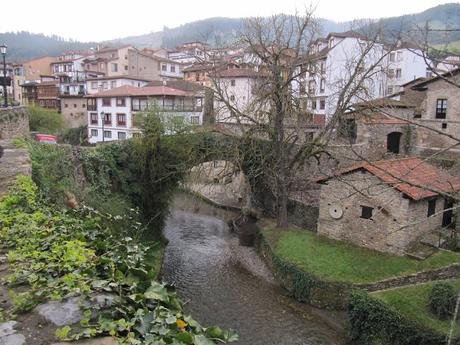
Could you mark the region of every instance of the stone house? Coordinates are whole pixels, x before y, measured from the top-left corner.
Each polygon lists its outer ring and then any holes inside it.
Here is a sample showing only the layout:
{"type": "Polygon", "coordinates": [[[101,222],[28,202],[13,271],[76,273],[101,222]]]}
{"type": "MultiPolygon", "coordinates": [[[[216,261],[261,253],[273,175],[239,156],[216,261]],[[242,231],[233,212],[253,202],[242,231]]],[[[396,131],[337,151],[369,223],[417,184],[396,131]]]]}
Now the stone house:
{"type": "Polygon", "coordinates": [[[451,197],[460,190],[460,178],[454,177],[416,157],[410,157],[369,163],[365,162],[338,171],[331,177],[320,178],[317,182],[321,183],[319,215],[317,233],[333,239],[349,242],[362,247],[403,256],[426,234],[436,230],[448,232],[455,222],[453,212],[454,204],[451,197]]]}
{"type": "Polygon", "coordinates": [[[341,115],[334,143],[336,145],[349,146],[353,152],[358,153],[368,159],[375,160],[381,159],[398,154],[410,154],[413,137],[412,129],[408,120],[413,117],[415,107],[401,101],[383,98],[377,100],[361,103],[355,105],[355,110],[341,115]]]}

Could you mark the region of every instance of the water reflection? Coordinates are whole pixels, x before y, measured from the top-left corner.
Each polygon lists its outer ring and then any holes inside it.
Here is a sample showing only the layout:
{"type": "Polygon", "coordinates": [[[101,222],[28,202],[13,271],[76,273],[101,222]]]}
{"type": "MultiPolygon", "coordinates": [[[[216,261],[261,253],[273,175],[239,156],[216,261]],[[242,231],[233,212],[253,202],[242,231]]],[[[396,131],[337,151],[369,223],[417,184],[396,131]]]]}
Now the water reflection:
{"type": "Polygon", "coordinates": [[[277,287],[269,283],[271,277],[261,278],[249,272],[239,261],[240,250],[234,237],[228,230],[226,221],[234,215],[230,212],[215,208],[189,196],[180,194],[178,197],[165,229],[165,235],[170,241],[166,250],[163,266],[163,279],[176,285],[179,294],[186,303],[186,310],[204,325],[218,325],[223,328],[234,328],[241,335],[238,344],[251,345],[322,345],[345,344],[339,335],[322,323],[290,307],[293,302],[282,294],[277,287]]]}

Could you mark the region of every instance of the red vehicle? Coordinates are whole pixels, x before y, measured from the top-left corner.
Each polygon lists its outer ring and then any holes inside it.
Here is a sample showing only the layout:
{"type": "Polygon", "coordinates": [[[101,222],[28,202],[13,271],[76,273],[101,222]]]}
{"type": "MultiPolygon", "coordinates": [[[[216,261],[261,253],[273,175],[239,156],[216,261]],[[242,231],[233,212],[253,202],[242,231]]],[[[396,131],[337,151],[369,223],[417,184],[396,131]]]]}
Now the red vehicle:
{"type": "Polygon", "coordinates": [[[45,134],[35,134],[35,140],[39,142],[53,144],[57,144],[57,136],[45,134]]]}

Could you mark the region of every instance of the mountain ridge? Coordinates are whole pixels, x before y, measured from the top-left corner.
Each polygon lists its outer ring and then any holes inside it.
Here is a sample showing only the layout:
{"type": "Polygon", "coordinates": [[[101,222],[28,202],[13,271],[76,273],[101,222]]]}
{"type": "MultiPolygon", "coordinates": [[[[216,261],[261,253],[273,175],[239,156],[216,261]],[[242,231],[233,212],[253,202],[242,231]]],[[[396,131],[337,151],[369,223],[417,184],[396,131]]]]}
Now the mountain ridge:
{"type": "MultiPolygon", "coordinates": [[[[101,42],[81,42],[73,40],[67,40],[55,35],[51,36],[30,33],[25,31],[0,33],[0,42],[6,43],[9,48],[8,56],[10,60],[24,60],[39,56],[49,55],[56,56],[66,50],[84,50],[101,45],[131,44],[141,48],[148,47],[159,47],[172,48],[183,43],[193,41],[206,41],[212,45],[219,46],[231,42],[242,29],[244,18],[213,17],[182,24],[174,28],[165,27],[160,31],[153,31],[146,34],[129,36],[101,42]]],[[[435,28],[459,28],[460,18],[460,3],[450,3],[433,7],[419,13],[410,14],[373,20],[358,19],[351,21],[341,22],[325,19],[318,19],[323,27],[322,33],[326,35],[331,32],[339,32],[348,30],[358,22],[371,21],[382,24],[388,32],[401,32],[409,33],[418,25],[424,25],[427,21],[435,28]]],[[[430,43],[439,44],[446,42],[460,41],[460,30],[446,35],[439,33],[430,34],[430,43]]]]}

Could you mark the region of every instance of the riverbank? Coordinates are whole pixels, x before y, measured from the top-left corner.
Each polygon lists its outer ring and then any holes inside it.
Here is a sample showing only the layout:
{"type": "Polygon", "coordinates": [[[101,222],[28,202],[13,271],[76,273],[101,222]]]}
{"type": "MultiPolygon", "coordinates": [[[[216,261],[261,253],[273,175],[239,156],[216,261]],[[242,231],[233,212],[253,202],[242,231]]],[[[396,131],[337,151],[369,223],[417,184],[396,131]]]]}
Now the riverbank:
{"type": "Polygon", "coordinates": [[[420,261],[405,257],[398,257],[361,248],[341,242],[328,239],[308,231],[295,228],[280,231],[275,229],[270,221],[262,221],[259,242],[259,251],[284,287],[298,300],[321,308],[334,309],[348,309],[349,328],[352,339],[363,339],[367,336],[374,339],[379,339],[385,344],[406,344],[404,339],[416,337],[428,344],[440,344],[439,339],[446,338],[448,323],[436,322],[426,309],[427,297],[427,287],[433,283],[421,284],[427,281],[436,281],[440,279],[458,278],[460,274],[459,264],[460,254],[441,250],[428,259],[420,261]],[[366,320],[373,326],[364,330],[359,320],[366,320]],[[380,329],[384,320],[387,324],[384,332],[371,331],[371,328],[380,329]],[[414,299],[413,295],[423,295],[422,299],[414,299]],[[395,332],[401,332],[406,335],[398,337],[395,332]],[[365,291],[377,291],[366,296],[365,291]],[[389,343],[385,339],[393,339],[389,343]]]}

